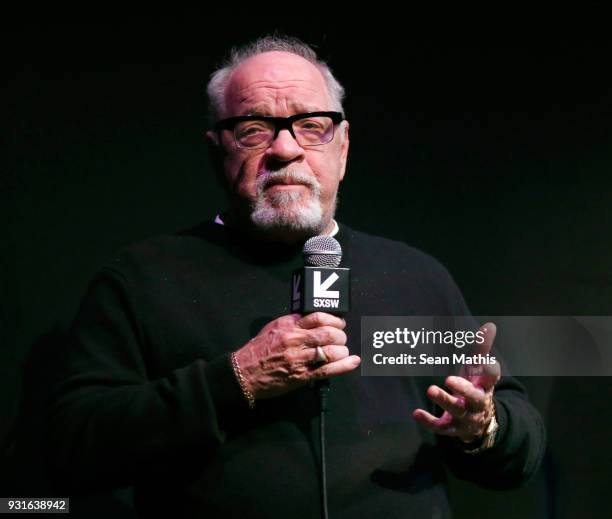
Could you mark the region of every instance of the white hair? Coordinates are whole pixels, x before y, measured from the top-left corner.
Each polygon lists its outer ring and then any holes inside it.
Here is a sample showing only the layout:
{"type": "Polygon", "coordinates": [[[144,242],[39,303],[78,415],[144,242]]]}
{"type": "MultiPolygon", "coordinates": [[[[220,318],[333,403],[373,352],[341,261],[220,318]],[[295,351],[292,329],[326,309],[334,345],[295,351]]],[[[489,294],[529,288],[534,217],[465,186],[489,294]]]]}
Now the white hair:
{"type": "Polygon", "coordinates": [[[240,47],[235,47],[231,50],[230,55],[222,67],[211,74],[211,78],[207,86],[210,115],[213,121],[217,120],[225,110],[225,91],[231,75],[237,67],[248,59],[259,54],[276,51],[286,52],[298,55],[316,66],[323,76],[326,83],[332,104],[332,110],[344,113],[342,103],[344,96],[344,89],[333,75],[328,65],[324,62],[319,60],[314,50],[308,45],[294,37],[275,35],[269,35],[260,38],[250,43],[240,47]]]}

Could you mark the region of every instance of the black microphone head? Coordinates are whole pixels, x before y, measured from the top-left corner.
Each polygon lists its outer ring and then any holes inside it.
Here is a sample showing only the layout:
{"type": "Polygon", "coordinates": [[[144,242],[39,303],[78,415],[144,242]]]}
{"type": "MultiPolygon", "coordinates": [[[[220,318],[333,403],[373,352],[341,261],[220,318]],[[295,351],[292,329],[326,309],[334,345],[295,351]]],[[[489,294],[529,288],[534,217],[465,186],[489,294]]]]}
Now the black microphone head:
{"type": "Polygon", "coordinates": [[[335,268],[340,264],[342,257],[342,250],[340,245],[337,240],[332,237],[324,235],[315,236],[306,241],[303,248],[303,256],[305,265],[319,267],[330,267],[335,268]]]}

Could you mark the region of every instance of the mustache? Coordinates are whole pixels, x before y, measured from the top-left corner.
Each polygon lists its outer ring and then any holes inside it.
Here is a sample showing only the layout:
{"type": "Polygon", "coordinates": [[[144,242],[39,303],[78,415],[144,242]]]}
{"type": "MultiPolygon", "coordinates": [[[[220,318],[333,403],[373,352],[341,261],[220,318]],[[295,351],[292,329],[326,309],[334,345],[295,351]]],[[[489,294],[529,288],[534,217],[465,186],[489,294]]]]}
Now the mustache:
{"type": "Polygon", "coordinates": [[[286,168],[284,168],[276,171],[264,173],[257,178],[256,183],[257,192],[261,193],[269,187],[278,184],[301,184],[311,188],[314,192],[319,190],[319,182],[311,175],[299,170],[292,171],[286,168]]]}

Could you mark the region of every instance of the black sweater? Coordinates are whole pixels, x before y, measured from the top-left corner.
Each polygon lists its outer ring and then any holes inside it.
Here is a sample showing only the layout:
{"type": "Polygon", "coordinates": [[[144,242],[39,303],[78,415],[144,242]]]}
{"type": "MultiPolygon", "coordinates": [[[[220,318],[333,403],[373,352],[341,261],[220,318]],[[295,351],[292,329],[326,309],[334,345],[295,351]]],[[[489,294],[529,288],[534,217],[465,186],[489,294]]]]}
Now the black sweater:
{"type": "MultiPolygon", "coordinates": [[[[48,413],[48,461],[53,480],[60,491],[73,493],[134,485],[137,507],[142,514],[215,518],[319,517],[317,402],[313,389],[307,386],[275,399],[258,401],[254,411],[249,410],[230,365],[229,353],[240,348],[269,321],[289,312],[290,273],[301,265],[300,247],[263,246],[219,225],[207,223],[185,232],[140,242],[119,253],[94,279],[77,314],[63,364],[65,368],[48,413]]],[[[417,406],[434,411],[424,392],[432,380],[419,377],[361,377],[359,369],[331,381],[327,435],[329,505],[331,518],[414,517],[447,516],[448,510],[443,462],[458,476],[493,488],[511,488],[530,478],[539,465],[545,448],[542,420],[527,401],[523,388],[512,378],[503,378],[495,389],[495,406],[500,427],[495,447],[479,455],[464,454],[453,441],[423,431],[410,417],[417,406]]],[[[446,270],[432,258],[401,243],[360,233],[341,225],[337,237],[344,251],[342,266],[351,267],[352,310],[346,317],[350,352],[359,354],[361,315],[467,315],[464,300],[446,270]]]]}

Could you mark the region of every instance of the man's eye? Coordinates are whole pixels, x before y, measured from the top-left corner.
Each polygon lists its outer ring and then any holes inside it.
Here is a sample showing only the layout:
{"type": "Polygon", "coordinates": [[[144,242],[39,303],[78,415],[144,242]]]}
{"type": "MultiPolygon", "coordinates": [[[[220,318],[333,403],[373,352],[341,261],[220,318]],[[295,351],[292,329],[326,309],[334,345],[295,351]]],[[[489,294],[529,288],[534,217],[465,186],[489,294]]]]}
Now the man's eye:
{"type": "Polygon", "coordinates": [[[300,120],[295,122],[296,130],[300,131],[317,132],[317,133],[326,131],[326,127],[330,125],[325,120],[321,119],[314,118],[312,119],[306,119],[300,120]]]}
{"type": "Polygon", "coordinates": [[[257,135],[264,133],[268,131],[266,127],[259,125],[250,125],[252,126],[243,127],[238,129],[238,135],[242,137],[247,137],[257,135]]]}
{"type": "Polygon", "coordinates": [[[315,121],[310,120],[306,120],[304,121],[300,121],[299,127],[302,129],[313,130],[319,129],[323,126],[321,124],[315,121]]]}

